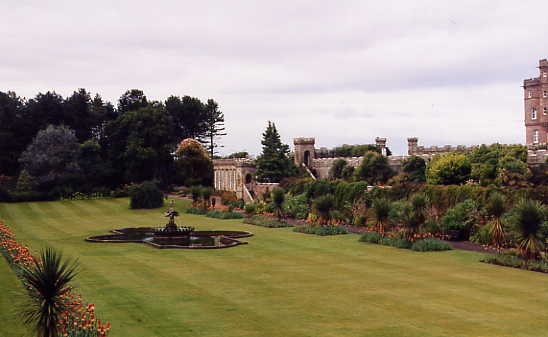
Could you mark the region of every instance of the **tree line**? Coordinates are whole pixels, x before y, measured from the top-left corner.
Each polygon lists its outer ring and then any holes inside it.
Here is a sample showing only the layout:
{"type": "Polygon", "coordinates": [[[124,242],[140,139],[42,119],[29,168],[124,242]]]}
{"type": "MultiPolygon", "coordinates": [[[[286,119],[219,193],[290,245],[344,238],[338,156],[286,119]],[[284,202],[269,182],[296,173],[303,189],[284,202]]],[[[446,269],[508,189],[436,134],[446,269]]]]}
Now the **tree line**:
{"type": "Polygon", "coordinates": [[[224,116],[215,100],[209,99],[205,102],[190,96],[170,96],[164,101],[149,100],[140,89],[127,90],[119,99],[116,106],[105,100],[98,94],[93,95],[85,89],[78,89],[65,98],[55,92],[39,93],[31,99],[22,98],[13,92],[0,92],[0,176],[19,176],[22,171],[33,179],[37,189],[45,190],[68,187],[81,189],[101,186],[112,187],[127,183],[154,179],[164,183],[177,183],[176,161],[174,154],[178,144],[182,139],[193,138],[205,145],[211,157],[220,146],[219,137],[226,135],[224,125],[224,116]]]}

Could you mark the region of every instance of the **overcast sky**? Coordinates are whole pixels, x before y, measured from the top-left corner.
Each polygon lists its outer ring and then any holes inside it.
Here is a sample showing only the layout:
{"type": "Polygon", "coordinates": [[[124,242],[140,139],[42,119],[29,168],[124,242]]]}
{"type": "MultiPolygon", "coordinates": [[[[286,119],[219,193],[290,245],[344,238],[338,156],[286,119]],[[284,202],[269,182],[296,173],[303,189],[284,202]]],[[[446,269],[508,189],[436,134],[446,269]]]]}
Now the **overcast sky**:
{"type": "Polygon", "coordinates": [[[376,136],[388,137],[388,145],[397,155],[407,152],[407,137],[417,136],[421,145],[500,143],[524,143],[522,79],[538,76],[538,59],[548,58],[548,1],[488,1],[365,1],[234,1],[50,1],[0,0],[0,29],[2,36],[0,59],[0,91],[11,90],[30,98],[40,91],[54,90],[65,96],[81,86],[115,103],[125,89],[142,88],[149,99],[163,100],[170,95],[188,95],[216,99],[225,115],[228,135],[222,139],[224,153],[243,150],[260,153],[260,137],[269,119],[275,122],[285,142],[290,143],[295,136],[316,137],[317,147],[373,142],[376,136]]]}

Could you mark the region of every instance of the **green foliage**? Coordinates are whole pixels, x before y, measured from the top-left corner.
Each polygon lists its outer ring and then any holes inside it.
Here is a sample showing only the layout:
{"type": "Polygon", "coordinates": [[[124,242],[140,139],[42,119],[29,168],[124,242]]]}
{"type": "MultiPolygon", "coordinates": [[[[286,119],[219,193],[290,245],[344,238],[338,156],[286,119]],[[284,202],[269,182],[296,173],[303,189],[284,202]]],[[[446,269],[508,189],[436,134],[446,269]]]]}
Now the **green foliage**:
{"type": "Polygon", "coordinates": [[[411,248],[412,244],[411,242],[407,240],[402,238],[390,237],[384,237],[379,241],[379,245],[380,244],[397,248],[403,249],[407,249],[411,248]]]}
{"type": "Polygon", "coordinates": [[[274,211],[275,215],[279,218],[277,219],[280,220],[284,217],[284,209],[283,207],[285,199],[285,193],[283,189],[279,188],[274,188],[271,192],[271,198],[274,211]]]}
{"type": "Polygon", "coordinates": [[[291,225],[286,222],[273,219],[272,218],[259,215],[254,215],[254,216],[243,219],[243,223],[256,225],[266,227],[273,228],[292,227],[292,225],[291,225]]]}
{"type": "Polygon", "coordinates": [[[338,159],[334,161],[332,166],[329,171],[329,177],[332,179],[339,179],[343,178],[343,171],[347,165],[348,164],[346,160],[342,159],[338,159]]]}
{"type": "Polygon", "coordinates": [[[380,198],[382,199],[375,199],[372,204],[373,211],[375,215],[376,220],[376,224],[378,227],[381,234],[384,234],[385,229],[388,224],[389,215],[392,208],[392,204],[389,200],[380,198]]]}
{"type": "Polygon", "coordinates": [[[296,177],[287,177],[281,181],[279,186],[288,192],[289,194],[294,196],[299,195],[305,192],[305,189],[308,184],[314,181],[312,178],[308,177],[304,178],[296,177]]]}
{"type": "MultiPolygon", "coordinates": [[[[363,156],[366,152],[376,152],[380,153],[381,149],[375,144],[363,144],[361,145],[344,145],[334,148],[330,150],[323,151],[321,150],[317,152],[318,157],[321,158],[348,157],[359,157],[363,156]]],[[[387,155],[391,155],[391,152],[389,148],[386,147],[387,155]]]]}
{"type": "Polygon", "coordinates": [[[16,190],[19,192],[27,192],[32,191],[34,184],[32,176],[29,174],[27,170],[22,170],[17,181],[16,190]]]}
{"type": "Polygon", "coordinates": [[[528,261],[516,256],[506,253],[499,253],[495,255],[487,255],[479,261],[483,262],[497,265],[510,267],[522,269],[539,272],[548,273],[548,260],[538,260],[528,261]]]}
{"type": "Polygon", "coordinates": [[[205,209],[200,207],[192,207],[185,209],[185,213],[190,214],[200,215],[204,215],[208,213],[209,212],[205,209]]]}
{"type": "Polygon", "coordinates": [[[255,204],[253,203],[248,203],[244,205],[244,210],[246,214],[250,214],[251,215],[256,213],[257,209],[255,204]]]}
{"type": "Polygon", "coordinates": [[[478,227],[475,231],[470,237],[470,241],[473,242],[483,245],[487,245],[491,243],[492,241],[491,237],[490,228],[489,224],[484,226],[478,227]]]}
{"type": "Polygon", "coordinates": [[[293,197],[288,197],[285,202],[284,207],[284,213],[288,216],[297,219],[306,219],[310,211],[310,208],[305,195],[301,194],[293,197]]]}
{"type": "Polygon", "coordinates": [[[327,194],[316,198],[313,202],[313,208],[316,214],[320,219],[322,224],[327,224],[331,219],[331,214],[334,208],[335,204],[333,196],[331,194],[327,194]]]}
{"type": "Polygon", "coordinates": [[[395,174],[391,168],[389,167],[387,157],[380,154],[376,152],[367,152],[363,157],[362,164],[355,169],[354,177],[358,181],[365,181],[372,185],[385,183],[395,174]]]}
{"type": "Polygon", "coordinates": [[[311,234],[322,236],[348,234],[348,230],[344,227],[340,226],[298,226],[294,228],[294,232],[298,232],[302,233],[311,234]]]}
{"type": "Polygon", "coordinates": [[[32,142],[23,153],[19,159],[24,169],[32,176],[39,187],[43,189],[50,189],[55,185],[60,185],[71,184],[69,183],[80,175],[80,168],[78,164],[78,159],[80,147],[73,130],[64,126],[54,126],[50,125],[44,130],[39,131],[32,142]]]}
{"type": "Polygon", "coordinates": [[[217,210],[212,210],[206,213],[206,217],[221,219],[240,219],[245,218],[243,214],[239,212],[224,212],[217,210]]]}
{"type": "Polygon", "coordinates": [[[433,251],[442,251],[451,250],[453,249],[448,243],[441,241],[437,239],[429,238],[430,239],[419,240],[413,243],[414,244],[410,247],[414,251],[424,252],[433,251]]]}
{"type": "Polygon", "coordinates": [[[362,242],[373,243],[377,244],[381,242],[382,236],[377,232],[364,232],[360,238],[361,243],[362,242]]]}
{"type": "Polygon", "coordinates": [[[240,152],[235,152],[225,157],[227,159],[243,158],[247,158],[249,157],[249,153],[244,151],[240,152]]]}
{"type": "Polygon", "coordinates": [[[67,304],[66,299],[62,297],[67,294],[71,289],[70,282],[76,277],[77,273],[78,265],[77,261],[64,259],[61,253],[51,248],[47,248],[41,251],[39,260],[29,267],[22,270],[22,277],[29,299],[28,303],[24,308],[21,314],[25,324],[32,325],[38,336],[45,337],[54,337],[59,336],[59,332],[58,327],[63,317],[63,313],[67,310],[67,304]]]}
{"type": "Polygon", "coordinates": [[[470,179],[471,168],[471,164],[465,154],[453,153],[449,153],[447,154],[435,156],[429,163],[427,167],[426,179],[429,184],[446,185],[456,185],[464,183],[470,179]]]}
{"type": "Polygon", "coordinates": [[[105,127],[104,136],[100,138],[101,147],[107,151],[107,155],[117,173],[122,181],[140,182],[153,179],[163,181],[171,178],[170,169],[173,164],[173,158],[172,154],[174,141],[171,137],[171,118],[162,105],[148,105],[138,109],[125,112],[115,120],[108,123],[105,127]]]}
{"type": "Polygon", "coordinates": [[[348,204],[352,204],[357,200],[362,198],[367,190],[367,183],[363,182],[348,183],[348,182],[341,181],[336,183],[334,191],[335,202],[337,208],[341,208],[348,204]]]}
{"type": "Polygon", "coordinates": [[[477,208],[477,204],[474,200],[468,199],[463,202],[459,203],[453,207],[449,209],[445,215],[441,219],[441,228],[446,232],[449,230],[463,230],[470,229],[474,223],[476,219],[475,215],[477,208]]]}
{"type": "Polygon", "coordinates": [[[308,201],[324,195],[329,194],[333,194],[335,189],[335,184],[323,179],[319,179],[311,182],[305,186],[305,190],[304,192],[308,201]]]}
{"type": "Polygon", "coordinates": [[[546,220],[546,207],[538,202],[530,200],[523,200],[515,207],[514,228],[518,235],[518,248],[521,254],[526,260],[540,258],[540,253],[544,248],[546,238],[542,239],[541,237],[543,224],[546,220]]]}
{"type": "Polygon", "coordinates": [[[256,176],[258,181],[263,182],[271,182],[269,183],[279,182],[284,178],[293,175],[296,171],[293,162],[289,157],[289,147],[281,142],[279,134],[274,123],[273,124],[269,120],[267,129],[263,134],[262,146],[263,146],[261,155],[256,160],[257,169],[256,176]]]}
{"type": "Polygon", "coordinates": [[[141,184],[137,184],[130,187],[129,191],[130,197],[130,209],[139,209],[146,208],[144,209],[157,208],[163,206],[164,200],[164,195],[158,187],[156,183],[152,181],[146,181],[141,184]]]}
{"type": "Polygon", "coordinates": [[[177,156],[176,163],[177,175],[177,180],[178,182],[187,186],[199,185],[203,185],[207,186],[212,184],[213,178],[213,164],[205,149],[196,141],[192,139],[184,139],[179,145],[176,152],[177,156]]]}
{"type": "Polygon", "coordinates": [[[403,161],[402,166],[403,171],[407,176],[407,180],[411,182],[420,183],[424,182],[426,179],[426,163],[424,159],[420,157],[416,156],[410,156],[403,161]]]}

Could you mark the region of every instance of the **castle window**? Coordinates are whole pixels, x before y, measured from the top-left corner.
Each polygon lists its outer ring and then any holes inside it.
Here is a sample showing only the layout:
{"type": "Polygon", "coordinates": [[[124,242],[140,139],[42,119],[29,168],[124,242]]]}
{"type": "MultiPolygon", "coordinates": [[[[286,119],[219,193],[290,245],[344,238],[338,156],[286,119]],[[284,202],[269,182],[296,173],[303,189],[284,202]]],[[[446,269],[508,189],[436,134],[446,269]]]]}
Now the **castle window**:
{"type": "Polygon", "coordinates": [[[532,120],[536,120],[537,118],[537,112],[536,108],[533,108],[531,112],[531,118],[532,120]]]}
{"type": "Polygon", "coordinates": [[[532,98],[532,91],[528,91],[528,98],[532,98]]]}
{"type": "Polygon", "coordinates": [[[546,78],[548,76],[546,72],[543,72],[543,77],[546,78]]]}
{"type": "Polygon", "coordinates": [[[546,98],[548,97],[548,91],[544,91],[543,93],[543,97],[546,98]]]}
{"type": "Polygon", "coordinates": [[[543,113],[544,115],[548,115],[548,107],[544,107],[543,109],[543,113]]]}
{"type": "Polygon", "coordinates": [[[538,130],[534,130],[533,133],[533,142],[534,144],[538,144],[539,142],[539,132],[538,130]]]}

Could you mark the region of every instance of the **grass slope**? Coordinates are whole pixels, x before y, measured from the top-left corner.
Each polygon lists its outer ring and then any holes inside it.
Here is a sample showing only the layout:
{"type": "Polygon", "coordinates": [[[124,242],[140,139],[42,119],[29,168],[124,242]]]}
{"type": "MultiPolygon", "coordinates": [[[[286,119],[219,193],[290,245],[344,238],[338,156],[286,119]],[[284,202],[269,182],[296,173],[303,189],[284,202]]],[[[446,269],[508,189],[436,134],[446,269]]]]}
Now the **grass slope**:
{"type": "MultiPolygon", "coordinates": [[[[160,210],[128,210],[128,199],[0,204],[0,216],[14,229],[19,239],[37,250],[46,244],[61,248],[65,254],[79,258],[83,270],[77,280],[78,289],[88,301],[95,303],[100,316],[111,321],[113,325],[111,336],[175,337],[186,336],[280,336],[311,337],[326,336],[399,336],[419,337],[432,336],[495,336],[499,337],[544,336],[548,330],[548,275],[480,263],[476,253],[460,251],[421,253],[381,246],[360,243],[356,235],[321,237],[293,232],[290,228],[274,229],[242,224],[240,220],[220,220],[185,214],[178,218],[178,223],[205,229],[247,230],[256,234],[246,239],[250,244],[222,250],[160,250],[139,244],[105,244],[83,242],[85,236],[105,233],[112,228],[157,225],[165,223],[160,210]]],[[[6,284],[12,276],[1,272],[0,284],[6,284]]],[[[5,312],[0,310],[0,324],[6,320],[5,312]]]]}

